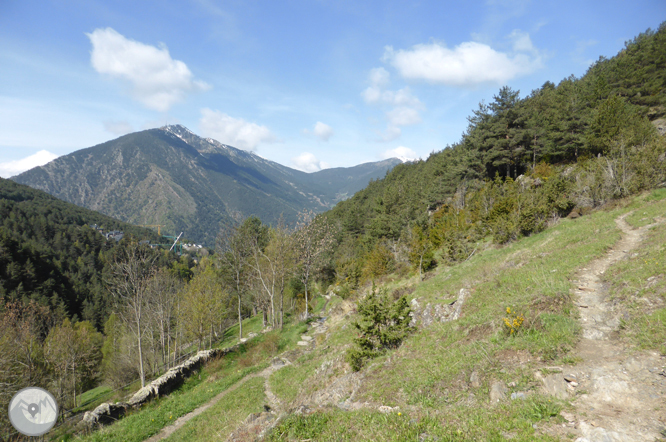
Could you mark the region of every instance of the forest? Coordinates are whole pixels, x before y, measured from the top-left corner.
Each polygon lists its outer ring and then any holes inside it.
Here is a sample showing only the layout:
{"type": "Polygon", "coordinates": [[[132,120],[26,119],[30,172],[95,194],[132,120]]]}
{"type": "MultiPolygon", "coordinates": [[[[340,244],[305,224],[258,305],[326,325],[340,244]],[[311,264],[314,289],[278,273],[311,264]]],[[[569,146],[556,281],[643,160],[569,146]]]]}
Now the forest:
{"type": "Polygon", "coordinates": [[[666,23],[655,31],[649,30],[630,41],[615,58],[600,58],[582,78],[569,77],[556,84],[548,82],[524,97],[506,85],[487,103],[481,103],[468,119],[470,124],[459,142],[431,155],[428,159],[396,166],[381,180],[372,181],[368,187],[324,214],[303,213],[295,227],[282,222],[270,227],[254,216],[219,231],[216,250],[210,256],[194,258],[151,249],[139,240],[157,240],[149,232],[76,207],[7,180],[0,180],[0,399],[5,407],[12,393],[26,385],[42,385],[56,393],[64,409],[76,406],[77,394],[102,382],[118,387],[138,378],[143,385],[148,377],[175,364],[185,349],[211,346],[229,326],[249,316],[261,313],[265,327],[281,328],[286,317],[306,320],[313,297],[331,291],[347,299],[391,273],[427,278],[429,269],[465,261],[481,248],[501,244],[544,230],[562,217],[582,217],[595,208],[649,188],[666,185],[666,140],[657,129],[666,114],[666,23]],[[124,230],[127,236],[118,243],[108,241],[88,225],[124,230]]]}

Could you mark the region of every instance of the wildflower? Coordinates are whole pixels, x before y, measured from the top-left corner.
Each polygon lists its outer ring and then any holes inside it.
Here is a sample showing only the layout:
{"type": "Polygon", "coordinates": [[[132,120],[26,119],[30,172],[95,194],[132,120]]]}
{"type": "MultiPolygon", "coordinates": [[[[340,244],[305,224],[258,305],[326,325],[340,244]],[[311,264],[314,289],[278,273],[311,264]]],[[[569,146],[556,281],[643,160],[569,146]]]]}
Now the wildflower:
{"type": "Polygon", "coordinates": [[[398,416],[401,416],[401,412],[398,412],[398,416]]]}

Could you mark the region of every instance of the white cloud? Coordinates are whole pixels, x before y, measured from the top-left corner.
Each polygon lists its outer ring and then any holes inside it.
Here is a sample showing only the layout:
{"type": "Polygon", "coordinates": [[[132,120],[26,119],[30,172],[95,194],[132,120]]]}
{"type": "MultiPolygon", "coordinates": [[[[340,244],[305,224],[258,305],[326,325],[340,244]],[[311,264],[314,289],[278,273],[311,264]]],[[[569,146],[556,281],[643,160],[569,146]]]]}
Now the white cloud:
{"type": "Polygon", "coordinates": [[[128,39],[111,28],[100,28],[87,35],[92,44],[91,63],[96,72],[126,81],[132,86],[132,96],[148,108],[163,112],[169,110],[173,104],[183,100],[188,93],[205,90],[211,87],[204,82],[192,79],[193,75],[184,62],[172,59],[166,46],[161,43],[160,48],[128,39]]]}
{"type": "Polygon", "coordinates": [[[331,136],[333,136],[334,132],[331,126],[321,122],[316,122],[313,133],[319,138],[323,141],[328,141],[331,136]]]}
{"type": "Polygon", "coordinates": [[[468,87],[484,83],[497,83],[501,84],[519,76],[528,74],[543,66],[541,57],[533,46],[528,34],[516,30],[509,36],[513,41],[514,53],[510,54],[496,51],[488,45],[477,42],[465,42],[451,49],[441,43],[419,44],[408,50],[394,50],[391,46],[386,47],[383,59],[393,65],[404,78],[425,80],[435,83],[441,83],[446,85],[468,87]]]}
{"type": "Polygon", "coordinates": [[[535,47],[534,47],[529,34],[516,29],[512,31],[508,38],[513,41],[513,50],[516,52],[527,52],[531,53],[538,54],[538,52],[535,47]]]}
{"type": "Polygon", "coordinates": [[[404,162],[407,161],[411,161],[415,160],[419,158],[417,153],[411,149],[404,146],[400,146],[396,148],[386,151],[381,154],[381,158],[384,159],[393,158],[397,158],[404,162]]]}
{"type": "Polygon", "coordinates": [[[222,143],[230,145],[245,150],[254,151],[260,143],[268,143],[275,142],[276,139],[272,132],[265,126],[248,122],[241,118],[234,118],[222,112],[205,108],[201,110],[202,117],[199,122],[200,129],[203,136],[215,139],[222,143]]]}
{"type": "Polygon", "coordinates": [[[329,167],[330,166],[326,163],[318,160],[313,153],[305,152],[300,155],[291,159],[292,163],[296,169],[306,172],[315,172],[329,167]]]}
{"type": "Polygon", "coordinates": [[[121,136],[133,132],[134,130],[133,126],[126,121],[114,121],[111,120],[103,122],[104,128],[106,131],[118,136],[121,136]]]}
{"type": "Polygon", "coordinates": [[[361,95],[365,102],[370,105],[375,105],[384,108],[385,116],[388,121],[388,126],[385,133],[377,132],[380,136],[380,141],[386,142],[391,141],[397,138],[401,135],[401,130],[399,126],[413,125],[421,122],[419,111],[424,109],[424,105],[417,97],[412,94],[411,90],[407,87],[397,90],[392,90],[386,89],[389,83],[389,74],[385,69],[380,67],[371,70],[368,78],[371,85],[362,92],[361,95]]]}
{"type": "Polygon", "coordinates": [[[57,155],[45,150],[40,151],[23,159],[13,161],[9,161],[0,163],[0,176],[6,178],[12,177],[35,167],[43,165],[53,160],[59,156],[57,155]]]}
{"type": "Polygon", "coordinates": [[[312,134],[319,138],[322,141],[327,142],[334,134],[332,127],[326,124],[321,122],[317,122],[311,132],[309,129],[303,129],[302,132],[303,134],[308,135],[312,134]]]}
{"type": "Polygon", "coordinates": [[[397,91],[387,90],[383,90],[376,86],[370,86],[362,92],[362,97],[367,104],[382,104],[400,106],[408,106],[421,107],[423,106],[420,100],[412,94],[408,86],[397,91]]]}
{"type": "Polygon", "coordinates": [[[401,136],[401,130],[400,128],[395,126],[389,125],[387,128],[386,132],[382,133],[383,132],[378,132],[380,139],[377,141],[384,142],[389,142],[394,140],[401,136]]]}
{"type": "Polygon", "coordinates": [[[408,107],[397,107],[386,113],[389,123],[393,126],[404,126],[416,124],[420,123],[421,119],[419,113],[416,109],[408,107]]]}
{"type": "Polygon", "coordinates": [[[378,87],[384,87],[388,85],[390,81],[390,75],[388,71],[382,67],[370,69],[369,79],[372,85],[378,87]]]}

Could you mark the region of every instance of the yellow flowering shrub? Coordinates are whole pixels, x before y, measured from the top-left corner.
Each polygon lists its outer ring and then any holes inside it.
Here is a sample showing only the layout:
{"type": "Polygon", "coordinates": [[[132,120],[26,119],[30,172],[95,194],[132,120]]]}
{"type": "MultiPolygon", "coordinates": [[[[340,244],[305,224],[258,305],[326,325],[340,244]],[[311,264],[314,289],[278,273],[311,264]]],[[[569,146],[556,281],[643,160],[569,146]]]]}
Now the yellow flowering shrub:
{"type": "Polygon", "coordinates": [[[506,312],[508,316],[503,318],[504,326],[505,331],[510,335],[515,335],[519,330],[524,322],[524,318],[523,314],[515,311],[516,310],[512,311],[510,307],[506,307],[506,312]]]}

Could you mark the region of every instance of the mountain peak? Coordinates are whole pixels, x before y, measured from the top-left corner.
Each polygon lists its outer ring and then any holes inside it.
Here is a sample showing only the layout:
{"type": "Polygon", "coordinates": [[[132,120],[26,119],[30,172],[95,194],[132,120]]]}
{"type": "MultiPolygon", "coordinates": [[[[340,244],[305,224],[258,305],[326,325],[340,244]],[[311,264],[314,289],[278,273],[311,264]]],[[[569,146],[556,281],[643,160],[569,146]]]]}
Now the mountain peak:
{"type": "Polygon", "coordinates": [[[184,126],[177,124],[168,124],[159,128],[159,129],[176,136],[181,138],[185,135],[190,136],[197,136],[194,133],[184,126]]]}

